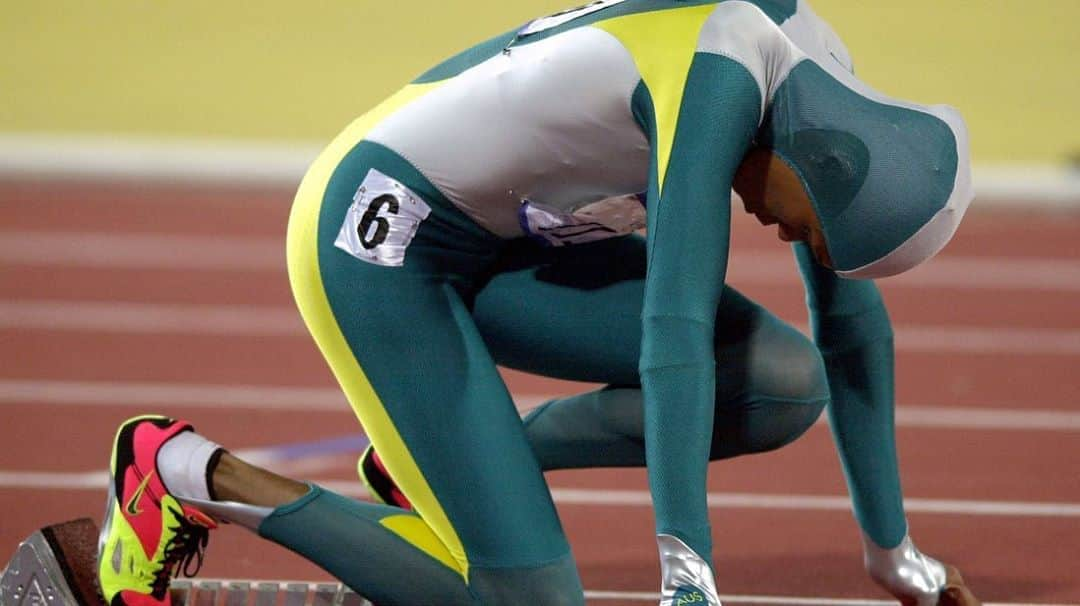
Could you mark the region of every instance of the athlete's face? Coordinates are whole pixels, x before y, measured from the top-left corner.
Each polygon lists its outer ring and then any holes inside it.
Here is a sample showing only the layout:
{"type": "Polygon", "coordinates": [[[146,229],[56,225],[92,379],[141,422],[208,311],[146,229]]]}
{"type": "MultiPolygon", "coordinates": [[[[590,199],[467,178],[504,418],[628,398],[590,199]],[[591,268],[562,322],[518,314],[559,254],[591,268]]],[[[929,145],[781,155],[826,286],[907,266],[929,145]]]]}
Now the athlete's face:
{"type": "Polygon", "coordinates": [[[820,222],[800,179],[786,163],[765,149],[757,148],[748,154],[736,173],[734,188],[743,200],[745,211],[755,215],[763,226],[776,225],[778,238],[785,242],[803,241],[808,243],[819,263],[831,269],[832,264],[820,222]]]}

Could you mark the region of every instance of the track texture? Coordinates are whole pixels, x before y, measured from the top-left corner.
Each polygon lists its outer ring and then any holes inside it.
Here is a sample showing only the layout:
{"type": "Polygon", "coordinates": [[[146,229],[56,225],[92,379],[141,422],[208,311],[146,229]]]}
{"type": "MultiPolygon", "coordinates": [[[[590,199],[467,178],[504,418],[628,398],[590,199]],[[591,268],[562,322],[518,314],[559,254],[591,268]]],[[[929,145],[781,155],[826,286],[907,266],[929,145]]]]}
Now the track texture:
{"type": "MultiPolygon", "coordinates": [[[[284,268],[283,238],[291,191],[120,183],[0,181],[0,557],[6,558],[20,539],[46,523],[101,513],[111,436],[118,422],[140,412],[157,411],[189,419],[206,434],[234,450],[257,449],[252,456],[289,475],[356,483],[350,449],[327,448],[325,440],[359,431],[351,414],[338,398],[329,374],[294,313],[284,268]],[[295,452],[279,446],[294,443],[315,443],[295,452]]],[[[881,282],[898,333],[898,400],[903,410],[924,410],[923,422],[903,422],[898,432],[906,497],[960,502],[951,512],[911,511],[912,534],[923,550],[960,566],[980,597],[989,602],[1080,603],[1080,506],[1080,213],[982,209],[976,208],[941,258],[905,277],[881,282]],[[972,502],[1018,505],[1004,515],[976,515],[972,502]],[[1039,504],[1063,504],[1056,516],[1031,510],[1039,504]]],[[[713,508],[719,587],[726,594],[885,599],[862,572],[857,527],[844,508],[813,508],[797,500],[789,507],[760,505],[713,508]]],[[[649,506],[632,503],[563,502],[559,505],[588,589],[653,592],[659,584],[649,506]]],[[[846,495],[826,426],[817,426],[798,442],[777,452],[712,466],[711,492],[792,497],[846,495]]],[[[786,248],[741,212],[735,222],[732,283],[798,326],[805,323],[801,287],[786,248]]],[[[234,527],[216,532],[203,573],[210,577],[326,579],[315,567],[234,527]]],[[[554,489],[586,489],[587,502],[600,490],[645,491],[645,472],[596,470],[550,474],[554,489]]],[[[575,392],[584,386],[507,373],[509,385],[526,408],[545,396],[575,392]]]]}

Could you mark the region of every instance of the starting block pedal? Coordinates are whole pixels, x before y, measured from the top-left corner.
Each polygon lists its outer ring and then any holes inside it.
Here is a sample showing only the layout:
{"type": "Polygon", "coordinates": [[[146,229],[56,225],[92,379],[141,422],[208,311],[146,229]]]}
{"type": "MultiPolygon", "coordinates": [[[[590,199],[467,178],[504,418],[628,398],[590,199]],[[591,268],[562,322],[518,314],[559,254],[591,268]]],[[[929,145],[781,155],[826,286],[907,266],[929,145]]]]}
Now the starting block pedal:
{"type": "Polygon", "coordinates": [[[19,545],[13,558],[0,575],[0,606],[104,606],[104,601],[97,588],[95,576],[98,528],[92,520],[84,518],[64,523],[48,526],[34,533],[19,545]]]}
{"type": "MultiPolygon", "coordinates": [[[[20,543],[12,559],[0,573],[0,606],[106,606],[97,586],[96,563],[98,527],[91,519],[85,518],[42,528],[20,543]]],[[[175,580],[170,589],[173,606],[372,606],[369,602],[341,584],[283,582],[277,581],[175,580]]]]}

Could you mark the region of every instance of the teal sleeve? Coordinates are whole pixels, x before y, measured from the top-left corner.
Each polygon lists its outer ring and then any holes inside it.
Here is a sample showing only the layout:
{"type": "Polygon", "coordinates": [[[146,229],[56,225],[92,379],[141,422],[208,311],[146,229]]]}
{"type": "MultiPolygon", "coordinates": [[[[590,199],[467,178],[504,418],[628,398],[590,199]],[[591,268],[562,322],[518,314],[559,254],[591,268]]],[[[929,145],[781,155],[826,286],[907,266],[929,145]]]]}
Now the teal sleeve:
{"type": "Polygon", "coordinates": [[[843,467],[857,521],[864,532],[881,547],[892,548],[900,543],[907,531],[897,460],[894,424],[894,352],[892,327],[879,291],[872,281],[844,279],[816,263],[807,245],[798,242],[794,248],[807,293],[807,303],[813,336],[824,358],[831,396],[828,412],[834,439],[843,467]]]}
{"type": "MultiPolygon", "coordinates": [[[[698,54],[692,63],[683,93],[667,170],[662,180],[657,178],[655,157],[648,201],[647,271],[643,312],[642,354],[639,365],[644,393],[646,458],[658,532],[678,537],[707,561],[711,561],[711,542],[706,499],[706,473],[713,422],[715,388],[714,335],[716,314],[726,273],[730,227],[730,192],[734,174],[754,135],[759,120],[760,92],[751,75],[738,63],[717,55],[698,54]]],[[[645,128],[652,133],[654,155],[657,139],[651,104],[644,90],[634,107],[645,128]]]]}

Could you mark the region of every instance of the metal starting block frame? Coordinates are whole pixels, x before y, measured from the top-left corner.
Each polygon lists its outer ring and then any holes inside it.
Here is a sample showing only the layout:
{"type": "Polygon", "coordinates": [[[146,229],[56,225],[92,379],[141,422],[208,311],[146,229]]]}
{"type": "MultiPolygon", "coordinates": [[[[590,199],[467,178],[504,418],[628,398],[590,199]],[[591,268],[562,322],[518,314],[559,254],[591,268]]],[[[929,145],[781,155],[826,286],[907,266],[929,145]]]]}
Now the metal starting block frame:
{"type": "Polygon", "coordinates": [[[272,581],[202,580],[198,581],[177,580],[172,583],[171,588],[174,606],[371,606],[370,602],[340,584],[272,581]]]}
{"type": "MultiPolygon", "coordinates": [[[[92,520],[85,518],[42,528],[20,543],[12,559],[0,573],[0,606],[106,606],[97,585],[96,562],[98,528],[92,520]]],[[[174,580],[170,590],[174,606],[372,606],[367,600],[340,584],[273,581],[208,580],[174,580]]]]}

